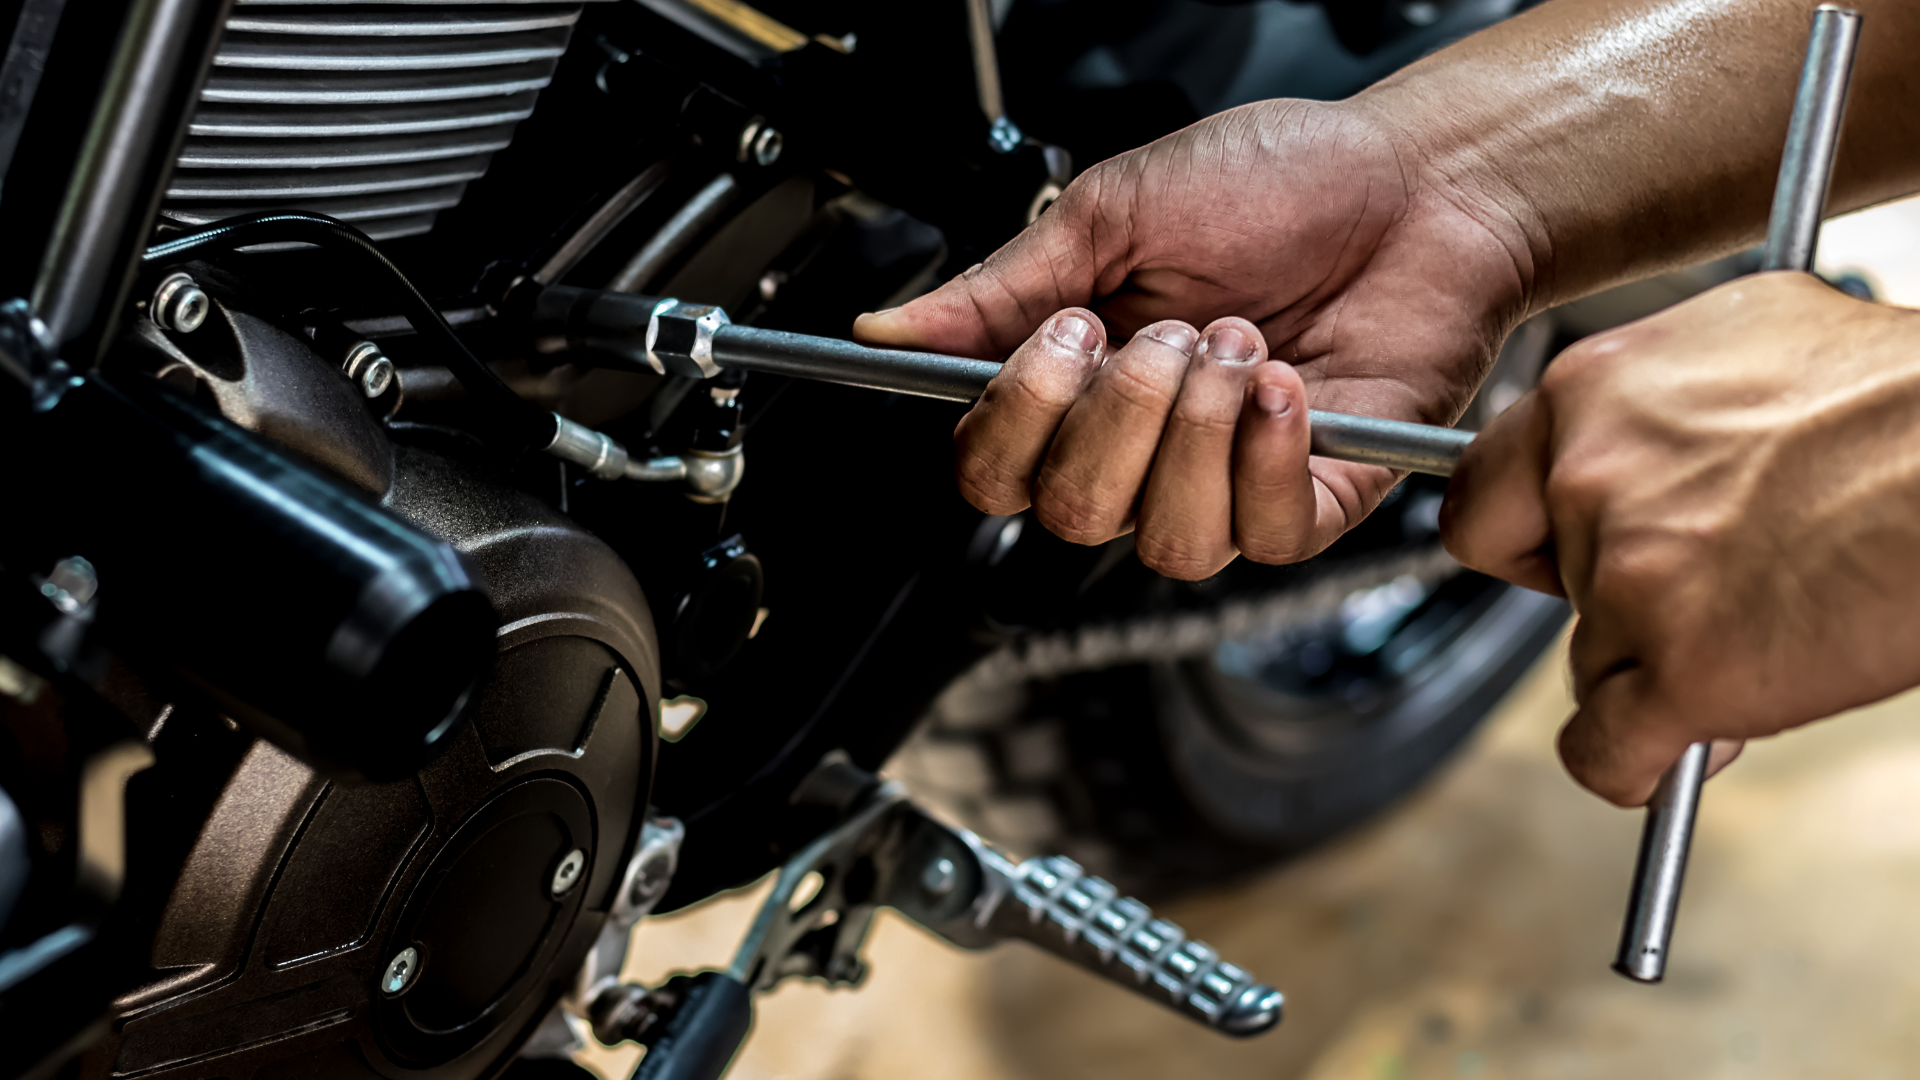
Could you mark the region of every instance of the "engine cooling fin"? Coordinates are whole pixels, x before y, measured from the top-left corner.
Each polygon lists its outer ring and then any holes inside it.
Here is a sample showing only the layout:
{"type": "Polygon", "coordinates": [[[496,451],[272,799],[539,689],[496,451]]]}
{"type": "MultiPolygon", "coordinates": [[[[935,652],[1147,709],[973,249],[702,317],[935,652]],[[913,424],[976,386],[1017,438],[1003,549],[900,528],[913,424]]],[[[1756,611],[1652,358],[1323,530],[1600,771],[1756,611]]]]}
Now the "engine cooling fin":
{"type": "Polygon", "coordinates": [[[394,3],[284,2],[280,0],[239,0],[233,10],[166,194],[161,214],[175,224],[193,226],[264,209],[303,208],[350,222],[378,241],[430,231],[439,212],[458,204],[468,183],[484,175],[492,155],[508,145],[517,124],[532,114],[539,91],[549,83],[583,7],[579,0],[550,0],[482,5],[423,0],[394,3]]]}

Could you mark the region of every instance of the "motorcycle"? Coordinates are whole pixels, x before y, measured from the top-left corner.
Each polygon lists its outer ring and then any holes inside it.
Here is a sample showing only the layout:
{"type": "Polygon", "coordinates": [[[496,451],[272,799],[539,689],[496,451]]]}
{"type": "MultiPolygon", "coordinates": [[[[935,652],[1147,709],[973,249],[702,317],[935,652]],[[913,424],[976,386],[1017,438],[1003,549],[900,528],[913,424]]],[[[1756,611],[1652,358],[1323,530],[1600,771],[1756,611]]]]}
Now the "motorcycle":
{"type": "MultiPolygon", "coordinates": [[[[527,0],[513,4],[17,0],[0,78],[0,363],[10,500],[0,565],[0,1056],[8,1077],[498,1076],[562,1070],[583,1036],[646,1044],[639,1077],[718,1077],[748,1032],[753,996],[792,976],[857,985],[866,927],[884,905],[964,948],[1020,937],[1232,1036],[1277,1024],[1282,996],[1135,900],[1269,865],[1378,811],[1444,761],[1560,629],[1564,605],[1461,570],[1437,546],[1438,481],[1410,478],[1362,528],[1301,567],[1238,566],[1196,585],[1157,578],[1120,541],[1089,550],[1056,541],[1024,518],[977,514],[945,484],[955,404],[722,363],[723,326],[842,336],[855,314],[905,301],[979,259],[1038,217],[1082,164],[1143,143],[1225,106],[1284,93],[1335,98],[1518,7],[1514,0],[1213,4],[1190,0],[955,0],[908,9],[861,0],[527,0]],[[633,925],[772,873],[774,889],[731,964],[644,988],[618,979],[633,925]]],[[[1531,384],[1564,330],[1543,318],[1512,339],[1467,423],[1483,421],[1531,384]]]]}

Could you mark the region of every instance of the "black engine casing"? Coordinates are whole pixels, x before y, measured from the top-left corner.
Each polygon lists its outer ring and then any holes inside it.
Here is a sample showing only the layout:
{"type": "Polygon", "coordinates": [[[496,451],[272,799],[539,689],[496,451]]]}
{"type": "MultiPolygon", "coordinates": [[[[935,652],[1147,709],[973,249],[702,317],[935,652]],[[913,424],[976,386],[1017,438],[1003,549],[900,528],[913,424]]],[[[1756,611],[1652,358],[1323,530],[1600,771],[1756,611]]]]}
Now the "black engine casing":
{"type": "MultiPolygon", "coordinates": [[[[254,741],[229,774],[168,895],[152,943],[153,980],[116,1001],[113,1029],[82,1061],[80,1075],[279,1080],[296,1077],[426,1077],[462,1080],[497,1073],[566,991],[606,919],[645,812],[656,753],[660,677],[657,641],[646,601],[630,570],[607,545],[543,503],[435,452],[369,440],[361,427],[346,455],[391,454],[386,507],[459,549],[481,569],[501,618],[498,659],[477,700],[439,755],[413,778],[377,784],[329,780],[265,741],[254,741]],[[420,955],[416,973],[397,996],[380,987],[392,958],[409,946],[420,955]],[[576,847],[587,859],[577,884],[556,899],[549,893],[555,870],[576,847]]],[[[302,394],[316,403],[355,391],[290,334],[229,314],[247,370],[214,390],[293,365],[302,394]]],[[[129,817],[164,813],[174,791],[129,790],[129,817]]],[[[307,456],[335,425],[281,440],[307,456]]],[[[328,411],[310,403],[285,402],[288,413],[328,411]]]]}

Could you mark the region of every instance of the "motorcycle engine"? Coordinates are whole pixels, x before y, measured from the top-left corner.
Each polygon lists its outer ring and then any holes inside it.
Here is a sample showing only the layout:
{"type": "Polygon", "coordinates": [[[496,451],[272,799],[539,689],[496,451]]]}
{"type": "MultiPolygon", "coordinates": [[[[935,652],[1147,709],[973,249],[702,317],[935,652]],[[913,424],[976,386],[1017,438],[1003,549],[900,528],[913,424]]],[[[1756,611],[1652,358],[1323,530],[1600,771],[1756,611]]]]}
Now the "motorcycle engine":
{"type": "MultiPolygon", "coordinates": [[[[225,777],[163,907],[150,958],[153,980],[117,1001],[112,1032],[82,1061],[84,1077],[474,1077],[497,1074],[566,993],[614,906],[640,834],[653,767],[660,682],[657,641],[646,601],[630,570],[605,544],[538,500],[497,482],[451,453],[393,443],[373,418],[359,389],[294,335],[244,313],[217,306],[186,352],[150,326],[144,334],[167,357],[160,378],[209,400],[231,419],[322,467],[462,553],[481,569],[501,618],[496,667],[442,752],[416,776],[382,784],[326,778],[265,741],[254,741],[225,777]]],[[[182,792],[136,788],[129,793],[128,820],[166,813],[182,792]]]]}

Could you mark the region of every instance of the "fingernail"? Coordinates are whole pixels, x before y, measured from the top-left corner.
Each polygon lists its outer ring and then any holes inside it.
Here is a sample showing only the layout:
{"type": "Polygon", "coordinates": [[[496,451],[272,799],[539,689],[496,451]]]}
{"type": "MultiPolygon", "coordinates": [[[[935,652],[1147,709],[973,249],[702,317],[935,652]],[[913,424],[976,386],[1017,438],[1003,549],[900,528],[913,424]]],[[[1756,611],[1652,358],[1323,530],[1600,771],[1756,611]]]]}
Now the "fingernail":
{"type": "Polygon", "coordinates": [[[1199,332],[1185,324],[1175,322],[1155,325],[1142,331],[1143,336],[1158,341],[1191,357],[1199,332]]]}
{"type": "Polygon", "coordinates": [[[877,311],[865,313],[868,317],[874,317],[886,315],[900,310],[900,306],[896,306],[878,310],[877,311]]]}
{"type": "Polygon", "coordinates": [[[1222,363],[1243,362],[1253,355],[1253,343],[1246,334],[1236,328],[1230,326],[1218,329],[1208,337],[1205,348],[1209,358],[1222,363]]]}
{"type": "Polygon", "coordinates": [[[1050,337],[1060,344],[1079,352],[1091,354],[1100,346],[1100,339],[1093,326],[1084,318],[1069,315],[1056,319],[1048,332],[1050,337]]]}
{"type": "Polygon", "coordinates": [[[1275,417],[1282,417],[1291,412],[1293,406],[1292,397],[1279,387],[1269,384],[1259,384],[1254,391],[1255,402],[1261,410],[1275,417]]]}

